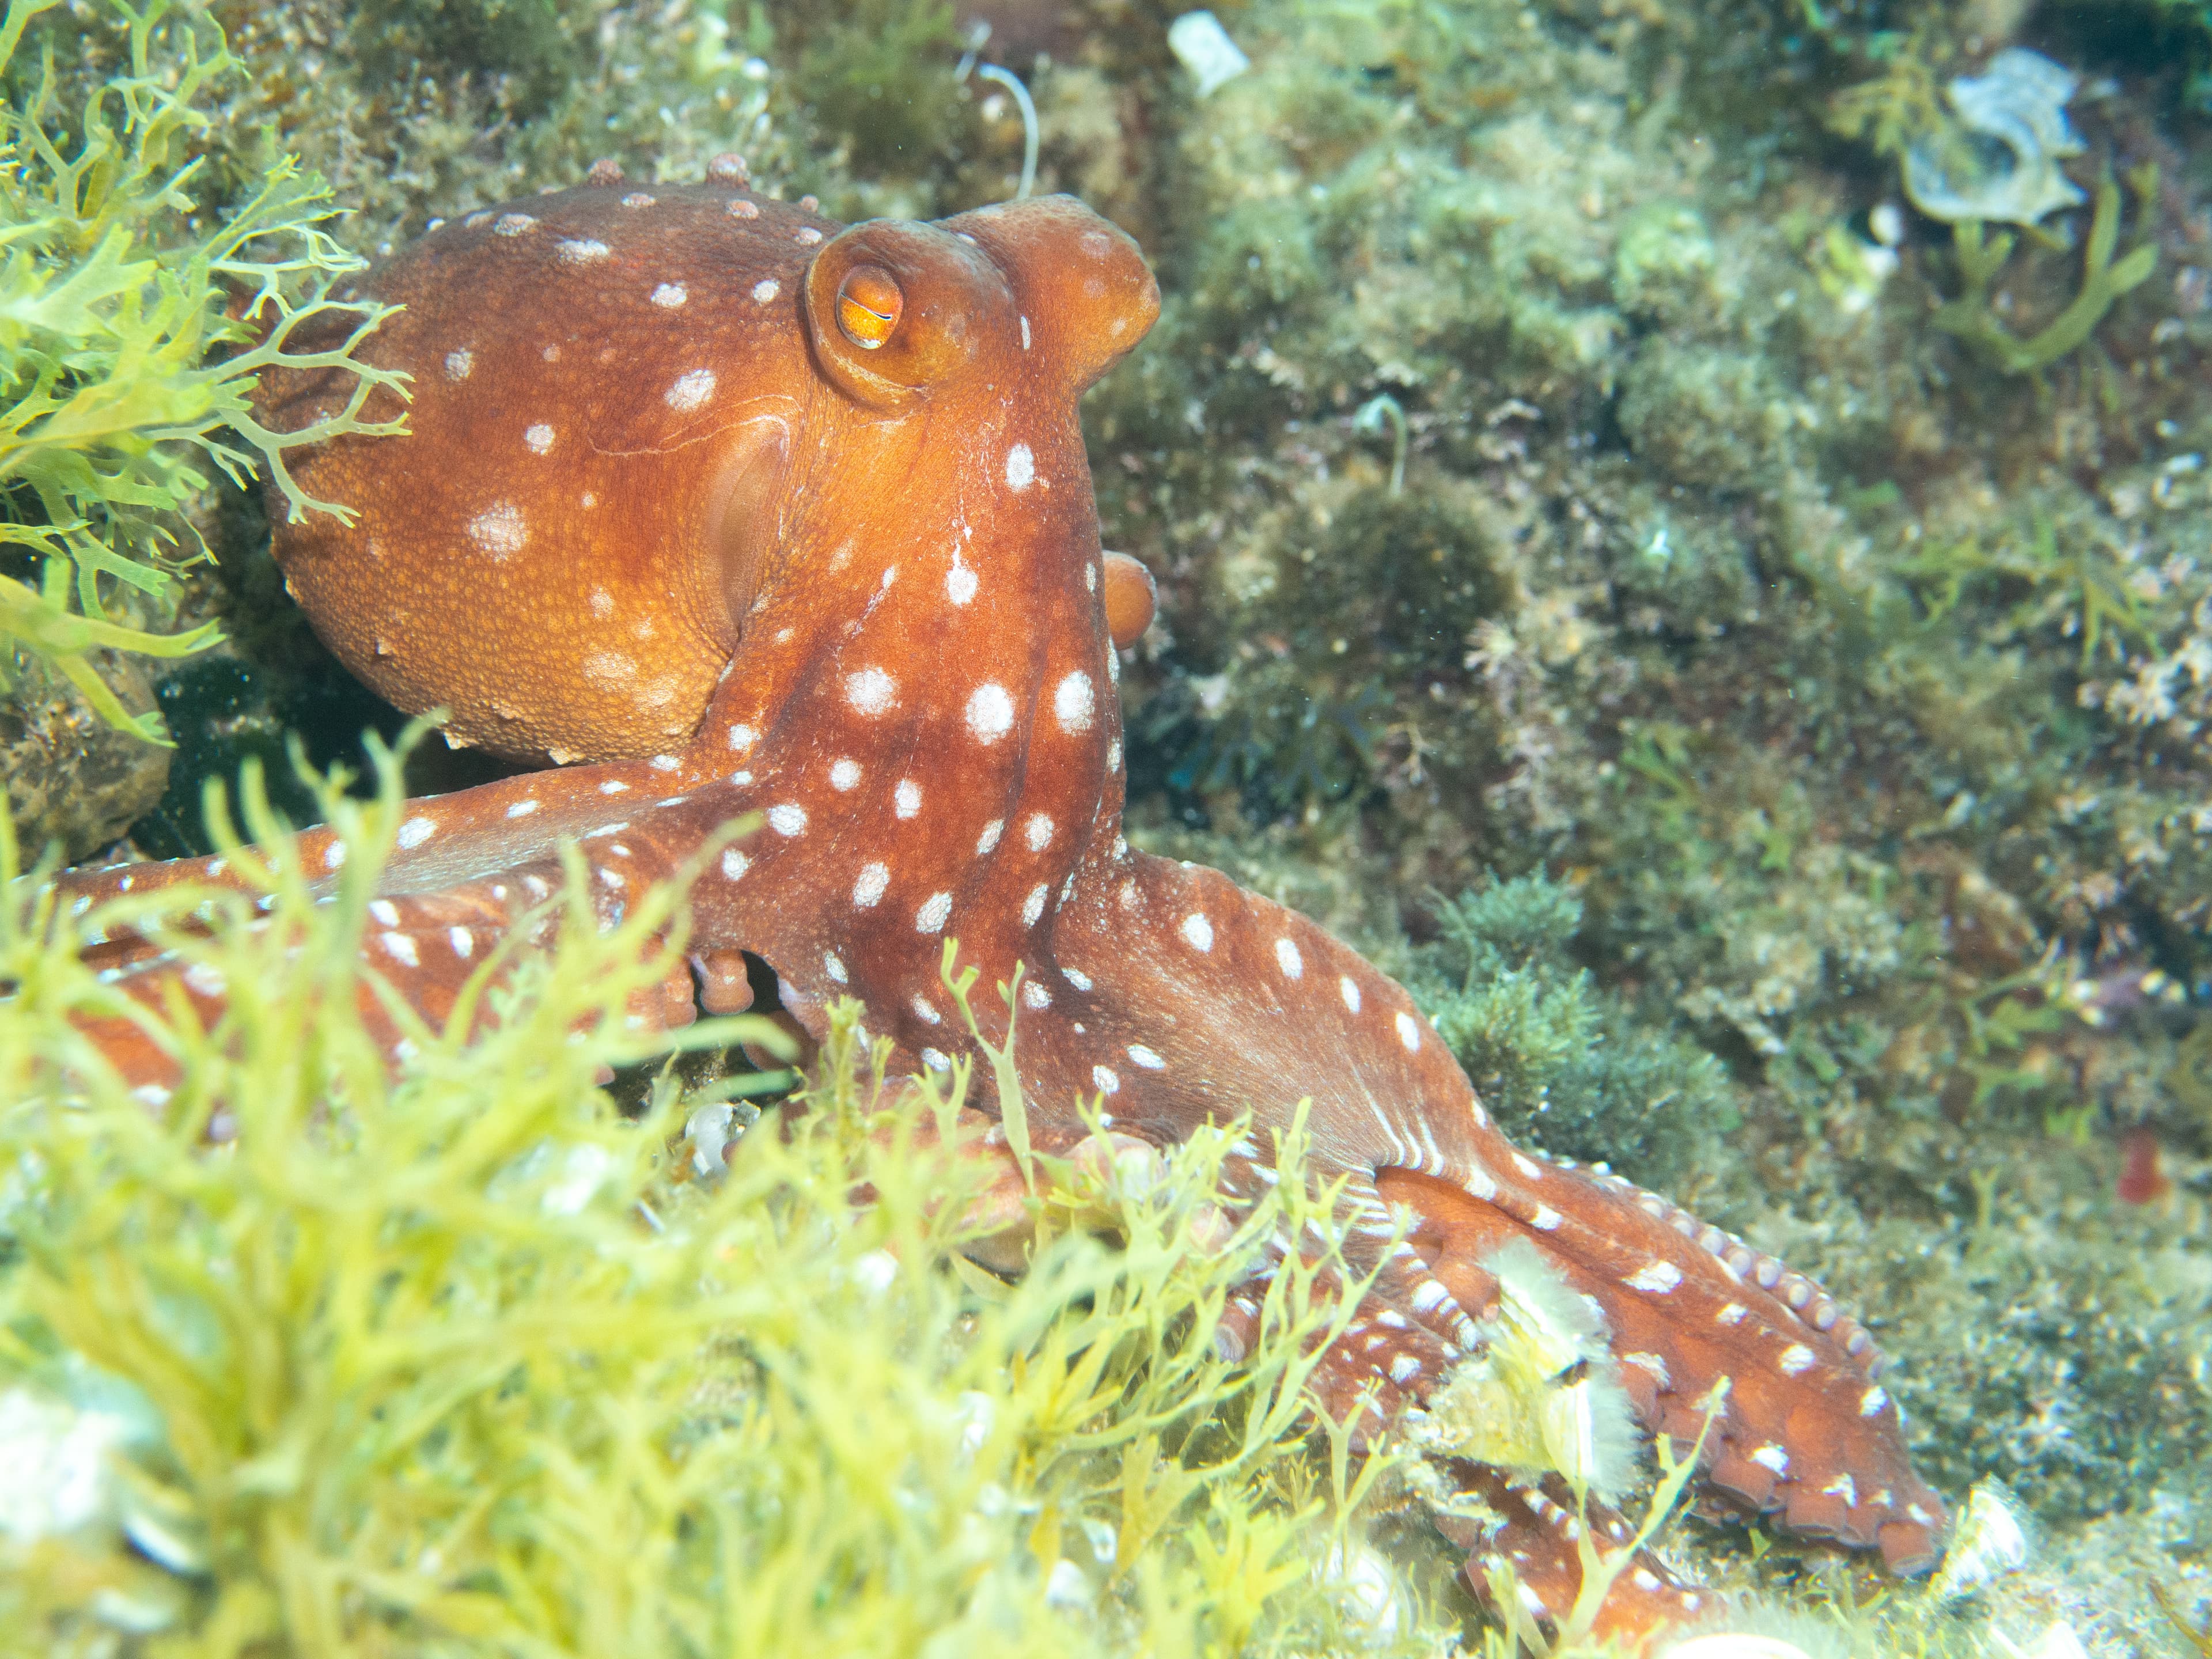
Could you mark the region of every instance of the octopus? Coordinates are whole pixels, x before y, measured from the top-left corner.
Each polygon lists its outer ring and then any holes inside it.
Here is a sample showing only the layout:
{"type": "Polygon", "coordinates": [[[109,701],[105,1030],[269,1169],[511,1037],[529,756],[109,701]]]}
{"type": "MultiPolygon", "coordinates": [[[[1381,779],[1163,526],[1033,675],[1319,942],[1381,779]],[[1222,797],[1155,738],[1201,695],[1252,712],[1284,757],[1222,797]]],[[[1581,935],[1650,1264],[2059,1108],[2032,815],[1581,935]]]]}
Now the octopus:
{"type": "MultiPolygon", "coordinates": [[[[1915,1473],[1868,1333],[1809,1279],[1617,1175],[1510,1145],[1408,993],[1314,923],[1206,869],[1149,855],[1127,842],[1118,664],[1153,606],[1143,568],[1103,549],[1077,403],[1155,320],[1159,290],[1133,240],[1073,198],[1029,199],[930,222],[839,222],[752,190],[743,163],[726,157],[699,184],[631,185],[605,163],[584,183],[445,222],[362,279],[363,295],[404,307],[370,338],[369,356],[411,377],[411,436],[332,441],[299,465],[308,490],[358,514],[278,526],[274,550],[294,595],[346,666],[403,710],[448,709],[452,740],[555,766],[408,804],[362,949],[383,982],[434,1021],[579,858],[603,914],[617,916],[649,883],[689,878],[690,963],[653,1013],[665,1024],[749,1006],[748,957],[773,969],[785,1011],[818,1037],[836,999],[854,998],[901,1073],[944,1073],[1020,1018],[1018,1075],[1036,1143],[1081,1141],[1086,1106],[1116,1135],[1159,1149],[1249,1112],[1223,1174],[1224,1202],[1252,1201],[1278,1178],[1272,1148],[1303,1100],[1314,1175],[1340,1181],[1343,1259],[1372,1281],[1313,1376],[1314,1408],[1370,1435],[1430,1404],[1493,1333],[1500,1250],[1531,1248],[1599,1319],[1618,1382],[1648,1430],[1700,1450],[1707,1494],[1914,1573],[1936,1559],[1948,1523],[1942,1500],[1915,1473]],[[945,944],[1014,993],[966,1028],[944,988],[945,944]]],[[[1581,1588],[1580,1528],[1628,1537],[1624,1522],[1547,1476],[1458,1462],[1452,1473],[1492,1518],[1439,1520],[1479,1590],[1510,1560],[1528,1613],[1556,1621],[1581,1588]]],[[[125,995],[218,1018],[223,988],[91,916],[82,946],[125,995]]],[[[1639,1633],[1697,1616],[1713,1598],[1643,1556],[1609,1590],[1600,1630],[1639,1633]]],[[[172,884],[239,878],[220,860],[63,873],[57,915],[172,884]]],[[[295,429],[344,403],[343,376],[312,368],[264,378],[263,418],[295,429]]],[[[112,1064],[158,1100],[174,1064],[139,1022],[87,1017],[112,1064]]],[[[298,837],[304,866],[334,884],[347,844],[318,829],[298,837]]],[[[1258,1279],[1216,1339],[1233,1358],[1254,1336],[1258,1279]]]]}

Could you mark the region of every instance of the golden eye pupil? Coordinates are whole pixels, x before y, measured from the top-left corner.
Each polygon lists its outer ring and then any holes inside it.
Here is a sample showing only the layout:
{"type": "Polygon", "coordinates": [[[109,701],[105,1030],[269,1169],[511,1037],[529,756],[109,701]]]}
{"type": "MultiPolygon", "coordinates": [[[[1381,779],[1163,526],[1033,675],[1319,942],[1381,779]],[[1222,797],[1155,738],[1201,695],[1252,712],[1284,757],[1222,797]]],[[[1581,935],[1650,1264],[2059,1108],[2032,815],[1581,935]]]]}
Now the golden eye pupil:
{"type": "Polygon", "coordinates": [[[835,310],[839,327],[847,338],[862,349],[872,350],[882,347],[896,330],[903,309],[903,295],[891,274],[875,265],[860,265],[846,274],[837,291],[835,310]]]}

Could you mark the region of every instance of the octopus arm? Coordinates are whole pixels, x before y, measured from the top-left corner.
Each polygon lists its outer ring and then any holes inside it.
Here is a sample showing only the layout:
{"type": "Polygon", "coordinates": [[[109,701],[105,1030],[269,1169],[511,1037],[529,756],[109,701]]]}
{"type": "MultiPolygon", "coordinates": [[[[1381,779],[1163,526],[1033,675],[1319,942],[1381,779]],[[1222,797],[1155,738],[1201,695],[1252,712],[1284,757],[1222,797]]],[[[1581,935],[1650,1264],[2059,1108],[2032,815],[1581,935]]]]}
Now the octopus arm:
{"type": "Polygon", "coordinates": [[[1644,1425],[1686,1445],[1697,1438],[1716,1385],[1727,1385],[1705,1449],[1707,1481],[1800,1531],[1881,1551],[1892,1566],[1909,1572],[1932,1564],[1945,1522],[1942,1501],[1912,1473],[1896,1407],[1875,1378],[1880,1363],[1863,1332],[1814,1283],[1629,1182],[1517,1150],[1490,1122],[1458,1065],[1401,988],[1312,924],[1207,871],[1133,854],[1055,929],[1060,962],[1113,963],[1074,1006],[1109,1069],[1114,1049],[1138,1039],[1159,1062],[1158,1068],[1121,1068],[1113,1109],[1182,1127],[1241,1103],[1256,1108],[1261,1149],[1305,1094],[1319,1173],[1344,1176],[1346,1249],[1381,1266],[1372,1297],[1395,1320],[1352,1341],[1355,1373],[1382,1403],[1423,1403],[1444,1380],[1431,1341],[1462,1356],[1480,1346],[1497,1285],[1486,1264],[1507,1243],[1525,1239],[1601,1315],[1620,1380],[1644,1425]]]}
{"type": "MultiPolygon", "coordinates": [[[[532,950],[550,947],[568,872],[560,847],[573,842],[580,858],[586,901],[602,930],[618,925],[638,894],[678,873],[715,826],[741,818],[744,803],[725,784],[697,811],[647,763],[617,763],[564,771],[556,789],[542,774],[408,803],[366,913],[354,994],[368,1031],[390,1059],[404,1058],[421,1030],[441,1030],[465,1000],[471,1031],[495,1016],[487,985],[473,983],[518,927],[532,950]],[[633,821],[617,817],[633,791],[653,791],[633,821]]],[[[175,1086],[187,1047],[176,1028],[181,1020],[213,1033],[232,998],[221,974],[191,950],[191,937],[210,927],[222,892],[257,895],[249,914],[251,933],[265,938],[275,927],[270,852],[250,848],[221,857],[61,872],[50,900],[56,926],[76,928],[84,961],[98,973],[106,1006],[85,1010],[75,1024],[130,1086],[161,1093],[175,1086]]],[[[284,851],[319,902],[329,902],[343,879],[351,843],[327,826],[301,831],[284,851]]],[[[637,998],[627,1018],[638,1029],[673,1030],[696,1017],[690,969],[637,998]]],[[[710,989],[732,976],[726,952],[715,952],[710,989]]],[[[499,961],[498,979],[512,973],[512,957],[499,961]]]]}

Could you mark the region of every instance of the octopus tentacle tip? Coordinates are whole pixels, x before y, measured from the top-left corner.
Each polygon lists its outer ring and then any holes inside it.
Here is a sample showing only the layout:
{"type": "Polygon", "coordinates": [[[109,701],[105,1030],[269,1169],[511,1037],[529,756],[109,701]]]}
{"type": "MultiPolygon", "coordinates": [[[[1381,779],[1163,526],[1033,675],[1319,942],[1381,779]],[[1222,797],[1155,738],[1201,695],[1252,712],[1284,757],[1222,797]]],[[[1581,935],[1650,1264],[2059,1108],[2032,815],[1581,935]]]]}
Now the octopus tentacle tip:
{"type": "MultiPolygon", "coordinates": [[[[1617,1176],[1513,1148],[1405,991],[1312,923],[1220,876],[1127,846],[1117,650],[1136,643],[1158,603],[1150,573],[1103,544],[1076,401],[1158,315],[1158,288],[1133,240],[1071,198],[1024,200],[929,224],[882,220],[850,227],[748,191],[744,161],[720,155],[702,183],[630,188],[612,161],[593,165],[584,185],[467,214],[364,276],[362,293],[401,308],[361,349],[377,366],[412,374],[411,437],[324,444],[293,463],[299,485],[358,514],[276,526],[274,555],[315,628],[347,667],[405,711],[450,708],[450,739],[562,767],[409,805],[362,947],[380,985],[435,1020],[488,960],[551,950],[571,916],[550,900],[575,866],[609,928],[656,882],[689,881],[687,959],[624,1012],[642,1030],[750,1007],[773,978],[781,1006],[757,1063],[803,1061],[836,997],[857,998],[899,1073],[940,1072],[1005,1037],[1013,1011],[984,1005],[964,1036],[940,986],[945,940],[989,982],[1020,983],[1022,1078],[1036,1144],[1093,1146],[1078,1103],[1103,1099],[1121,1127],[1090,1152],[1091,1178],[1142,1184],[1169,1146],[1247,1113],[1252,1123],[1196,1242],[1210,1249],[1277,1179],[1273,1157],[1307,1101],[1315,1175],[1340,1185],[1346,1264],[1375,1276],[1353,1322],[1314,1370],[1315,1407],[1368,1437],[1412,1412],[1428,1422],[1439,1481],[1501,1517],[1486,1531],[1435,1507],[1479,1591],[1508,1560],[1539,1607],[1571,1607],[1583,1571],[1573,1529],[1632,1536],[1600,1500],[1581,1511],[1569,1490],[1618,1491],[1638,1431],[1704,1442],[1709,1485],[1794,1527],[1923,1570],[1944,1536],[1943,1506],[1914,1475],[1864,1332],[1813,1281],[1617,1176]]],[[[85,949],[155,1017],[179,996],[212,1012],[226,988],[127,932],[85,949]]],[[[1716,1604],[1646,1557],[1609,1590],[1605,1617],[1624,1632],[1684,1622],[1716,1604]]],[[[177,1064],[134,1023],[109,1017],[86,1030],[131,1084],[169,1097],[177,1064]]],[[[240,871],[141,865],[61,878],[61,905],[184,881],[243,884],[240,871]]],[[[264,373],[256,415],[279,433],[306,426],[333,392],[328,370],[264,373]]],[[[1256,1347],[1267,1279],[1306,1242],[1286,1240],[1220,1315],[1213,1348],[1232,1363],[1256,1347]]],[[[348,843],[311,831],[296,854],[330,896],[348,843]]],[[[404,1039],[381,1002],[364,1009],[397,1058],[404,1039]]],[[[998,1110],[988,1065],[976,1067],[970,1103],[998,1110]]],[[[1692,1659],[1794,1659],[1741,1648],[1692,1659]]]]}

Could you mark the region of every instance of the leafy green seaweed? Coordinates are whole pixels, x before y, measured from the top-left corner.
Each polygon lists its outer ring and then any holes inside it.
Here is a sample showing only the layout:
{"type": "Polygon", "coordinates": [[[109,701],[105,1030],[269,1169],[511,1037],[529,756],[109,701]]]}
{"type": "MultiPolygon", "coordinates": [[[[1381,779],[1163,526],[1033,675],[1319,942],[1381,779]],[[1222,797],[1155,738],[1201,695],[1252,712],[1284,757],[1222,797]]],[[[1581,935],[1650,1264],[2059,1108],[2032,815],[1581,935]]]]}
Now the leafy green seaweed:
{"type": "MultiPolygon", "coordinates": [[[[349,849],[333,902],[321,904],[254,784],[244,815],[267,854],[222,838],[232,863],[267,892],[172,892],[62,921],[0,837],[0,1438],[13,1468],[105,1447],[82,1505],[33,1482],[0,1498],[0,1626],[40,1651],[89,1651],[120,1629],[195,1653],[1255,1652],[1432,1650],[1439,1628],[1402,1594],[1383,1627],[1362,1607],[1377,1569],[1348,1528],[1404,1455],[1310,1457],[1304,1384],[1365,1285],[1328,1243],[1298,1254],[1265,1287],[1260,1342],[1240,1361],[1218,1351],[1213,1331],[1270,1239],[1326,1226],[1331,1193],[1297,1178],[1221,1229],[1218,1166],[1246,1121],[1204,1130],[1140,1179],[1105,1159],[1044,1157],[1026,1272],[1009,1285],[963,1262],[988,1165],[956,1132],[969,1073],[887,1090],[846,1018],[809,1090],[711,1158],[690,1128],[704,1099],[662,1057],[764,1035],[757,1018],[704,1022],[670,1038],[632,1031],[629,1000],[684,959],[679,890],[658,888],[602,935],[574,866],[552,951],[492,992],[505,953],[489,956],[447,1025],[410,1027],[416,1052],[392,1073],[359,1016],[366,910],[404,809],[396,761],[382,752],[375,799],[321,793],[349,849]],[[82,930],[120,926],[158,937],[228,986],[228,1011],[205,1030],[181,1002],[161,1015],[130,1004],[76,958],[82,930]],[[101,1060],[82,1021],[129,1017],[180,1062],[180,1084],[155,1111],[101,1060]],[[593,1083],[604,1066],[645,1067],[642,1110],[626,1117],[593,1083]],[[483,996],[498,1023],[469,1034],[483,996]]],[[[1296,1172],[1305,1138],[1293,1130],[1279,1155],[1296,1172]]]]}
{"type": "MultiPolygon", "coordinates": [[[[187,525],[192,545],[179,557],[177,510],[210,482],[209,465],[238,483],[264,466],[296,520],[310,510],[349,517],[349,508],[309,496],[287,469],[285,452],[344,434],[404,432],[404,419],[362,420],[364,403],[377,388],[404,393],[404,375],[358,362],[354,350],[391,308],[331,296],[332,283],[363,266],[322,228],[337,214],[323,181],[262,139],[255,186],[228,211],[213,214],[205,145],[217,125],[206,106],[218,84],[241,69],[213,23],[190,15],[165,29],[167,0],[115,3],[128,23],[128,69],[94,91],[71,129],[60,107],[51,52],[28,92],[0,109],[0,542],[40,565],[36,584],[0,571],[0,637],[49,659],[110,723],[164,743],[158,714],[130,715],[85,658],[100,646],[175,658],[204,647],[220,636],[213,624],[163,635],[114,618],[108,605],[125,589],[154,599],[205,550],[187,525]],[[295,432],[262,425],[249,401],[262,369],[342,369],[353,379],[343,408],[295,432]],[[357,319],[341,345],[296,352],[289,343],[300,325],[331,313],[357,319]]],[[[8,70],[27,24],[58,0],[10,0],[0,32],[0,73],[8,70]]]]}
{"type": "MultiPolygon", "coordinates": [[[[2156,264],[2156,245],[2146,240],[2115,262],[2122,206],[2120,188],[2108,174],[2100,179],[2094,195],[2091,223],[2084,253],[2082,289],[2055,319],[2026,340],[2002,326],[1990,307],[1990,289],[2009,258],[2017,239],[2008,231],[1986,239],[1979,222],[1962,222],[1954,226],[1954,246],[1964,283],[1962,294],[1937,309],[1931,320],[2008,374],[2036,373],[2083,345],[2117,300],[2147,280],[2156,264]]],[[[2146,209],[2155,200],[2154,169],[2144,168],[2130,181],[2146,209]]]]}

